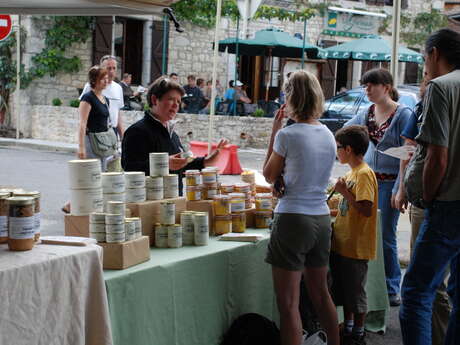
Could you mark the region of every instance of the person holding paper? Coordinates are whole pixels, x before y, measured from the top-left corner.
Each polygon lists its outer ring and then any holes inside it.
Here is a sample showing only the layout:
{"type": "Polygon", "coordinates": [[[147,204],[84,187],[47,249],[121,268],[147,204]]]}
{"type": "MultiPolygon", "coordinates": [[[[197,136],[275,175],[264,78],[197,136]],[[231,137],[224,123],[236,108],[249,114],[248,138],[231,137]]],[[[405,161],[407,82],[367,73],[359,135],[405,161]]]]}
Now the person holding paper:
{"type": "Polygon", "coordinates": [[[375,171],[377,177],[379,194],[378,207],[381,211],[381,215],[385,272],[390,305],[397,306],[401,304],[400,295],[401,270],[399,264],[396,233],[399,216],[399,211],[395,207],[395,197],[399,187],[399,160],[384,154],[381,152],[393,147],[404,146],[404,141],[401,137],[401,133],[407,124],[412,113],[409,107],[397,103],[399,96],[397,91],[393,85],[393,77],[386,69],[373,69],[364,74],[361,81],[366,90],[366,95],[373,104],[363,113],[357,115],[344,125],[363,125],[367,127],[370,138],[369,147],[363,160],[375,171]]]}

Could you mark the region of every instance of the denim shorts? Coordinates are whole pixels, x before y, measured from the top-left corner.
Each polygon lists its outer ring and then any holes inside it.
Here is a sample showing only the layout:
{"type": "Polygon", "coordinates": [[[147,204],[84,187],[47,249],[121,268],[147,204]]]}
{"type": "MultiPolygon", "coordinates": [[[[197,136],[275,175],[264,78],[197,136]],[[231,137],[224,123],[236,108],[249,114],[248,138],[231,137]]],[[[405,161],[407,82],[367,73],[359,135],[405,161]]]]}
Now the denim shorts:
{"type": "Polygon", "coordinates": [[[275,213],[274,219],[272,225],[272,231],[267,254],[265,261],[273,266],[292,271],[302,271],[306,267],[324,267],[328,265],[329,259],[331,231],[331,222],[330,215],[309,215],[290,213],[275,213]]]}

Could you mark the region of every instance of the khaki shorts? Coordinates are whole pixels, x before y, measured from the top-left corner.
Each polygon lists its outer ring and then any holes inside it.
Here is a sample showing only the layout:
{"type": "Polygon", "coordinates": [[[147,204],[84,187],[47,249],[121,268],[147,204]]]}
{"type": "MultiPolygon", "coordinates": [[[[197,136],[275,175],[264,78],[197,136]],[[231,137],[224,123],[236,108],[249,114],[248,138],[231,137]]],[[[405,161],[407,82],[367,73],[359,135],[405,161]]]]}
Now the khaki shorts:
{"type": "Polygon", "coordinates": [[[272,231],[267,254],[265,261],[274,266],[291,271],[302,271],[306,267],[324,267],[328,265],[330,248],[331,228],[331,220],[329,215],[319,215],[321,216],[299,214],[281,213],[276,213],[272,225],[272,231]]]}
{"type": "Polygon", "coordinates": [[[335,304],[344,306],[347,311],[358,314],[363,313],[367,313],[367,297],[365,289],[365,285],[367,280],[368,265],[368,261],[344,257],[332,251],[330,261],[330,268],[332,279],[332,296],[335,304]]]}

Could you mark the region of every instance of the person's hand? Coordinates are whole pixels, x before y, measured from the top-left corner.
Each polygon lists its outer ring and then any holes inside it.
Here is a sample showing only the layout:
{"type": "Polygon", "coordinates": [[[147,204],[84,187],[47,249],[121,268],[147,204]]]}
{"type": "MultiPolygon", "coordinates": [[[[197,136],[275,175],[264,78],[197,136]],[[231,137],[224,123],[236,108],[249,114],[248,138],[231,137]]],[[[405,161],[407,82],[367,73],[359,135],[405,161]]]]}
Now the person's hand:
{"type": "Polygon", "coordinates": [[[335,185],[335,191],[343,195],[348,191],[347,184],[346,185],[346,180],[342,177],[340,177],[337,181],[335,185]]]}
{"type": "Polygon", "coordinates": [[[79,147],[77,154],[78,159],[86,159],[86,152],[85,148],[79,147]]]}
{"type": "Polygon", "coordinates": [[[403,189],[399,187],[397,194],[392,196],[391,200],[392,204],[391,206],[396,209],[397,209],[402,213],[404,214],[408,206],[408,202],[403,189]]]}
{"type": "Polygon", "coordinates": [[[284,180],[282,176],[279,176],[272,187],[272,193],[274,197],[279,198],[283,197],[283,196],[285,192],[285,185],[284,180]]]}
{"type": "Polygon", "coordinates": [[[170,170],[176,171],[181,169],[187,165],[187,158],[181,158],[181,153],[177,153],[177,154],[170,156],[169,157],[169,166],[170,170]]]}
{"type": "Polygon", "coordinates": [[[229,140],[223,138],[222,140],[221,138],[217,145],[216,150],[219,150],[223,148],[227,145],[229,144],[229,140]]]}
{"type": "Polygon", "coordinates": [[[272,130],[273,132],[277,132],[279,130],[283,127],[283,121],[286,117],[286,111],[285,113],[286,105],[287,104],[285,104],[280,107],[280,108],[276,113],[274,119],[272,130]]]}

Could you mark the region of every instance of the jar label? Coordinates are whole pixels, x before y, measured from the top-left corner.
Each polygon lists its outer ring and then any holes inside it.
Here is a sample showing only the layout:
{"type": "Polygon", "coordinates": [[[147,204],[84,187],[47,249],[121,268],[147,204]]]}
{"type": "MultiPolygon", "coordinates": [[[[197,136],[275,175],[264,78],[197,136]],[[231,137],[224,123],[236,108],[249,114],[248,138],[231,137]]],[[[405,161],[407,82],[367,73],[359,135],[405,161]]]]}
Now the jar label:
{"type": "Polygon", "coordinates": [[[260,203],[260,209],[266,210],[264,209],[266,209],[270,210],[272,207],[272,203],[271,199],[260,199],[259,198],[258,203],[260,203]]]}
{"type": "Polygon", "coordinates": [[[243,202],[232,202],[231,205],[231,212],[233,213],[237,212],[241,212],[245,210],[245,203],[243,202]]]}
{"type": "Polygon", "coordinates": [[[34,225],[35,233],[40,233],[41,227],[41,213],[35,213],[34,216],[34,225]]]}
{"type": "Polygon", "coordinates": [[[6,216],[0,216],[0,237],[8,237],[8,217],[6,216]]]}
{"type": "Polygon", "coordinates": [[[217,183],[217,176],[215,175],[203,175],[203,183],[209,184],[216,183],[217,183]]]}
{"type": "Polygon", "coordinates": [[[34,238],[35,231],[34,224],[34,216],[30,217],[9,217],[9,237],[12,239],[29,239],[34,238]]]}

